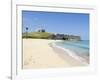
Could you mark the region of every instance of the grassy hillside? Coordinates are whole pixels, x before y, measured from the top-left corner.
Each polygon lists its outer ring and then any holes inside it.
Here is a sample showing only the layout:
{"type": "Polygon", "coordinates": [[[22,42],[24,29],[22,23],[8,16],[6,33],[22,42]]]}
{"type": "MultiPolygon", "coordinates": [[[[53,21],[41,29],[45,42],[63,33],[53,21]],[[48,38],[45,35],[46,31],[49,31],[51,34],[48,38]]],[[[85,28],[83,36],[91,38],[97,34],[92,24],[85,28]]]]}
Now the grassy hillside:
{"type": "Polygon", "coordinates": [[[31,33],[26,33],[28,34],[24,33],[23,32],[22,37],[25,38],[33,38],[44,39],[48,39],[51,34],[52,33],[42,32],[29,32],[31,33]],[[27,35],[27,36],[26,37],[26,35],[27,35]]]}

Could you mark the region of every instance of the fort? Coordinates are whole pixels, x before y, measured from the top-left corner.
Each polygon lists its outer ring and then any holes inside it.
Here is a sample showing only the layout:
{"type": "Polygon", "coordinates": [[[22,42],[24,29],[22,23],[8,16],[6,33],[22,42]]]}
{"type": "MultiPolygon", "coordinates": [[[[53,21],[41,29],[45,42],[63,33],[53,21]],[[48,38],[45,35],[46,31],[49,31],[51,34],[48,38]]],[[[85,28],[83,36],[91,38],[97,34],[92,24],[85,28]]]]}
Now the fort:
{"type": "Polygon", "coordinates": [[[62,34],[53,34],[48,38],[58,40],[81,40],[81,37],[79,36],[70,35],[62,34]]]}

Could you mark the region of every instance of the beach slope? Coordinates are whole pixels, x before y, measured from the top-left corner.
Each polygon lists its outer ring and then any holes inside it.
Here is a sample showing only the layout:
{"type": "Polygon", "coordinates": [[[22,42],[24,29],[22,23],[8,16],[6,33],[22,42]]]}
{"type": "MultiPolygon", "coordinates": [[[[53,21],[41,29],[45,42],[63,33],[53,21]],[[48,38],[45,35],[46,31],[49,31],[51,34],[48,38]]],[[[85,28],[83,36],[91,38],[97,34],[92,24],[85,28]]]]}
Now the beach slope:
{"type": "Polygon", "coordinates": [[[58,50],[55,46],[55,48],[51,46],[50,47],[50,43],[55,42],[55,40],[38,39],[23,39],[23,68],[26,69],[42,68],[54,68],[58,67],[56,68],[65,67],[70,67],[77,66],[81,66],[85,65],[83,64],[79,61],[76,60],[67,54],[68,53],[63,51],[59,49],[58,50]]]}

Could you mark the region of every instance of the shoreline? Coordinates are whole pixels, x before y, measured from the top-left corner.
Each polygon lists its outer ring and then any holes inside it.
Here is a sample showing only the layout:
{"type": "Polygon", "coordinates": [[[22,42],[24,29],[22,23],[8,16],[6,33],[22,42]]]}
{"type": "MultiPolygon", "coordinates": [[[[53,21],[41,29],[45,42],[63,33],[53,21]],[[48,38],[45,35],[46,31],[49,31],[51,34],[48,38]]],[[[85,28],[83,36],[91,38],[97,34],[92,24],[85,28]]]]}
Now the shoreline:
{"type": "Polygon", "coordinates": [[[51,47],[60,49],[61,50],[62,50],[67,54],[73,58],[79,61],[83,64],[88,65],[89,63],[88,58],[86,56],[82,57],[79,55],[78,55],[74,52],[66,48],[66,49],[62,47],[55,44],[56,43],[51,43],[51,47]]]}

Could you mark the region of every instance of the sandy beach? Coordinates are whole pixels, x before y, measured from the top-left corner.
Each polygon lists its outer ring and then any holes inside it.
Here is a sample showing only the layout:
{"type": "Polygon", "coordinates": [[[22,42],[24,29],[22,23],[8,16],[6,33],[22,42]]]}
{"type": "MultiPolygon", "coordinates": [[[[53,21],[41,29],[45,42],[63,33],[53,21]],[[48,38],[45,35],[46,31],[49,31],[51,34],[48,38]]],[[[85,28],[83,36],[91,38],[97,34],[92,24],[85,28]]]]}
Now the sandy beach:
{"type": "Polygon", "coordinates": [[[23,39],[23,68],[26,69],[42,68],[54,68],[58,67],[56,68],[64,67],[83,66],[85,65],[83,64],[79,61],[75,59],[66,53],[69,53],[62,50],[52,46],[53,45],[48,44],[56,41],[54,40],[38,39],[23,39]]]}

